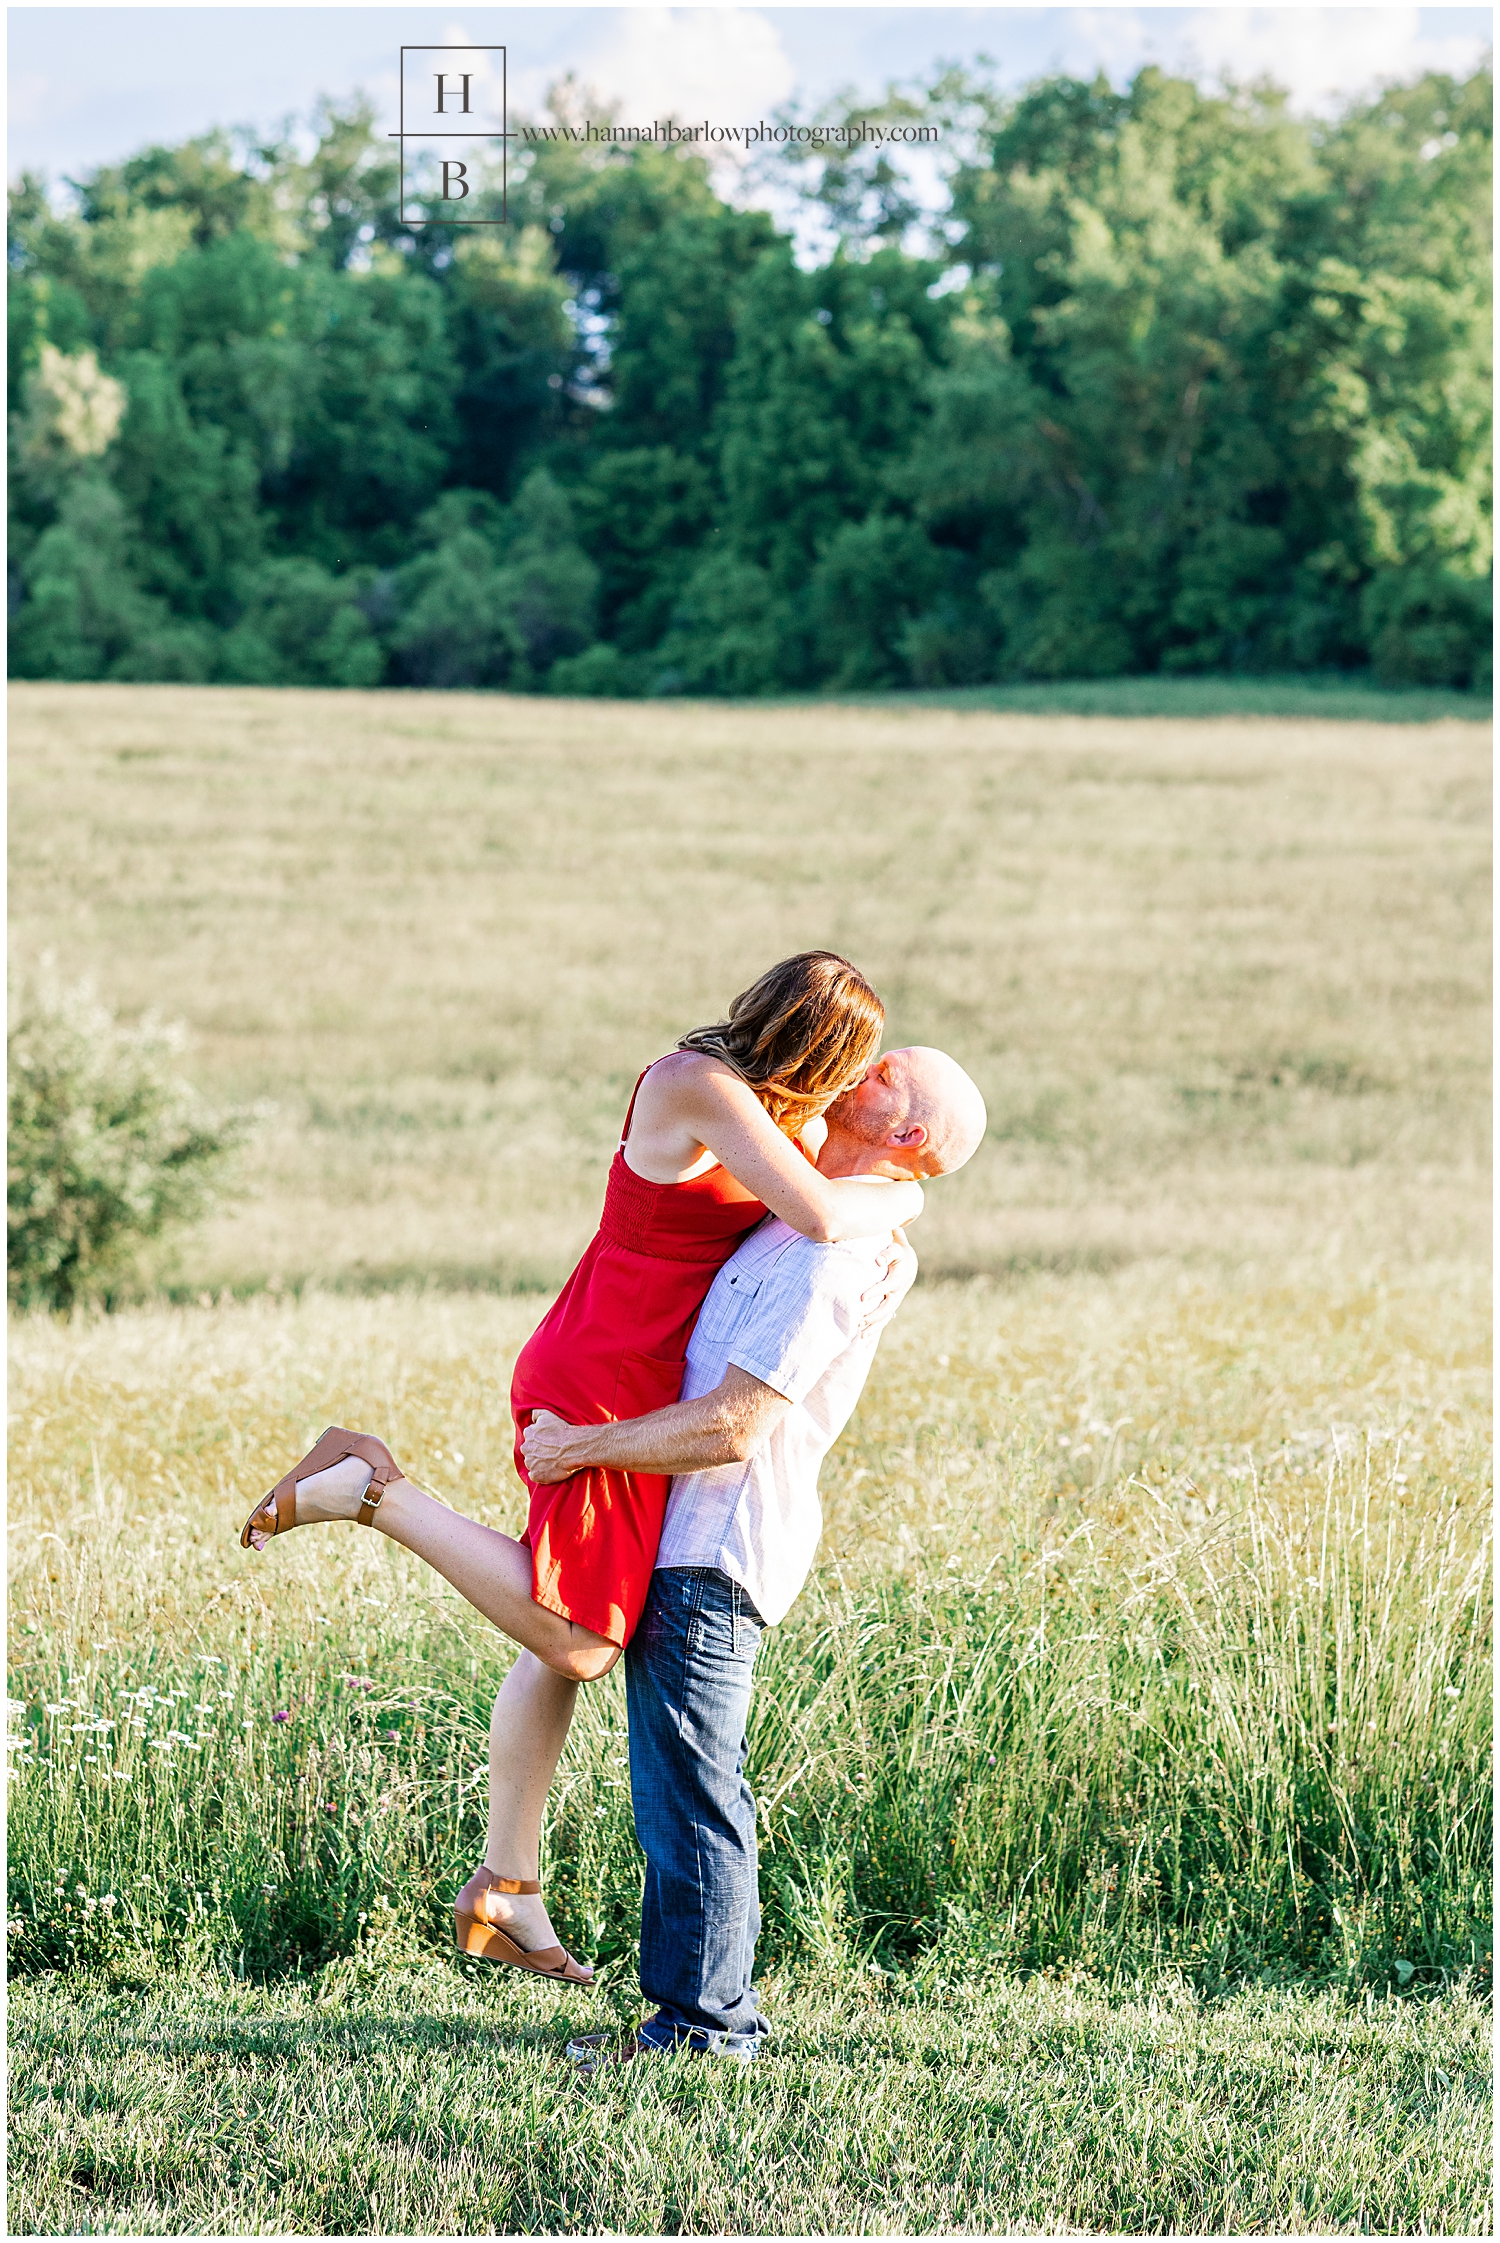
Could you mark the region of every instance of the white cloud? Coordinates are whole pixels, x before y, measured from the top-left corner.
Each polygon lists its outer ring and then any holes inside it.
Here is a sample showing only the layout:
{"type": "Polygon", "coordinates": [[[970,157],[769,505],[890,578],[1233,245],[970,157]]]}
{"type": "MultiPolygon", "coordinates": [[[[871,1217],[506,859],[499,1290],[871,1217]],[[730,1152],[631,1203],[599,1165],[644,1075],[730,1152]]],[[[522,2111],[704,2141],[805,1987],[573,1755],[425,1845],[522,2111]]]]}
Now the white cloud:
{"type": "Polygon", "coordinates": [[[1154,9],[1092,9],[1073,12],[1073,37],[1095,53],[1099,64],[1117,81],[1131,75],[1146,59],[1184,70],[1205,83],[1227,76],[1242,81],[1266,77],[1287,88],[1300,110],[1335,108],[1356,91],[1432,69],[1464,75],[1474,67],[1485,44],[1482,33],[1438,30],[1423,23],[1424,10],[1414,7],[1337,7],[1263,8],[1230,6],[1172,12],[1165,20],[1154,9]]]}
{"type": "MultiPolygon", "coordinates": [[[[739,123],[755,119],[792,96],[797,78],[777,30],[759,10],[739,8],[696,9],[659,7],[623,9],[598,36],[581,44],[568,63],[580,86],[604,102],[617,102],[622,121],[642,124],[669,117],[739,123]]],[[[558,73],[530,69],[514,73],[510,94],[518,109],[540,109],[549,79],[558,73]]]]}

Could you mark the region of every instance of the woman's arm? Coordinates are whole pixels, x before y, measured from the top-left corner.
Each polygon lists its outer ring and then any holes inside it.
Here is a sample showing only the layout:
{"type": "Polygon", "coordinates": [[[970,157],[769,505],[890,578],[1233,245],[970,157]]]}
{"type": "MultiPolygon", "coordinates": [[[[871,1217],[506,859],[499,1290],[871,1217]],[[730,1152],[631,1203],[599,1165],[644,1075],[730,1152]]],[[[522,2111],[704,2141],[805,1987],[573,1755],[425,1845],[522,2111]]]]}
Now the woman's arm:
{"type": "Polygon", "coordinates": [[[747,1083],[707,1054],[672,1054],[651,1069],[641,1084],[625,1159],[633,1169],[657,1182],[675,1181],[698,1165],[704,1147],[745,1187],[800,1234],[821,1243],[885,1234],[919,1215],[924,1200],[920,1184],[876,1178],[833,1179],[822,1176],[774,1124],[747,1083]]]}

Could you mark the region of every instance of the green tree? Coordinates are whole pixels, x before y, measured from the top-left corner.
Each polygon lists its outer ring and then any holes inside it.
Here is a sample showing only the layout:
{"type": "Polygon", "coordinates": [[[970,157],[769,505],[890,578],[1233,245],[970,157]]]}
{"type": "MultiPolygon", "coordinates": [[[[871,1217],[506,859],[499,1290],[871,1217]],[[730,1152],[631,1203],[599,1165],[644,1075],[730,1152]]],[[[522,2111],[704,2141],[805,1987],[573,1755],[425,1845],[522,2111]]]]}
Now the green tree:
{"type": "Polygon", "coordinates": [[[416,558],[393,578],[393,590],[401,614],[389,636],[403,681],[442,689],[502,685],[513,667],[514,651],[506,626],[493,547],[477,530],[460,528],[441,538],[431,551],[416,558]]]}
{"type": "Polygon", "coordinates": [[[697,461],[661,446],[600,453],[571,495],[581,538],[600,575],[600,628],[629,654],[658,644],[714,519],[714,486],[709,471],[697,461]]]}
{"type": "Polygon", "coordinates": [[[235,682],[313,686],[372,687],[380,682],[386,663],[349,578],[336,578],[309,557],[298,556],[266,561],[243,583],[241,618],[224,638],[218,662],[224,677],[235,682]]]}
{"type": "Polygon", "coordinates": [[[1482,267],[1474,263],[1479,181],[1488,177],[1487,109],[1447,81],[1426,81],[1315,134],[1268,92],[1210,97],[1150,69],[1126,91],[1052,80],[1002,111],[984,164],[969,166],[954,185],[977,312],[998,315],[935,389],[932,428],[916,447],[906,486],[934,535],[973,557],[1005,671],[1053,676],[1115,668],[1261,666],[1365,659],[1375,610],[1361,596],[1383,569],[1438,568],[1469,582],[1486,571],[1489,471],[1482,267]],[[960,427],[983,455],[977,478],[995,497],[985,505],[955,475],[960,427]],[[1441,110],[1452,147],[1431,133],[1441,110]]]}
{"type": "Polygon", "coordinates": [[[165,619],[165,608],[144,595],[131,570],[131,525],[124,504],[102,476],[88,475],[76,480],[63,499],[56,521],[38,538],[20,571],[26,597],[10,630],[10,664],[14,675],[84,680],[106,676],[140,636],[165,619]]]}
{"type": "Polygon", "coordinates": [[[563,393],[581,358],[577,334],[567,314],[568,283],[556,270],[553,237],[546,228],[528,227],[506,237],[478,233],[460,239],[443,282],[446,329],[458,370],[454,404],[456,427],[447,450],[447,473],[457,472],[464,483],[504,495],[514,489],[523,463],[560,435],[564,413],[563,393]]]}
{"type": "Polygon", "coordinates": [[[511,507],[502,509],[484,492],[450,492],[424,517],[419,532],[430,548],[395,575],[391,587],[400,617],[391,635],[403,676],[411,682],[438,686],[535,685],[555,662],[578,654],[593,637],[599,573],[576,542],[568,498],[545,468],[528,476],[511,507]]]}
{"type": "Polygon", "coordinates": [[[572,509],[565,493],[546,468],[537,468],[527,477],[503,520],[501,532],[502,561],[498,591],[506,628],[520,668],[532,676],[542,676],[555,660],[577,654],[593,637],[597,607],[598,570],[576,542],[572,509]]]}
{"type": "Polygon", "coordinates": [[[390,141],[380,135],[374,107],[365,97],[357,97],[345,104],[322,99],[316,106],[311,120],[317,143],[305,162],[299,162],[293,149],[276,149],[271,155],[283,206],[295,211],[301,245],[336,270],[344,270],[368,252],[371,243],[396,241],[403,234],[396,205],[399,191],[399,163],[390,141]]]}
{"type": "MultiPolygon", "coordinates": [[[[846,136],[776,163],[839,241],[811,269],[765,213],[731,208],[698,151],[586,140],[560,89],[543,139],[515,149],[507,229],[461,236],[403,221],[389,146],[362,105],[320,107],[313,144],[211,134],[92,172],[64,210],[30,177],[10,200],[11,540],[15,661],[47,675],[438,682],[486,686],[715,691],[1139,671],[1373,664],[1381,678],[1464,684],[1486,679],[1491,551],[1488,79],[1422,78],[1319,124],[1297,119],[1269,87],[1209,94],[1153,68],[1125,88],[1055,76],[1012,98],[948,70],[922,93],[891,93],[867,115],[978,135],[927,257],[903,247],[912,212],[898,167],[854,131],[865,114],[842,102],[822,120],[846,136]]],[[[474,212],[499,216],[498,171],[476,175],[474,212]]]]}
{"type": "Polygon", "coordinates": [[[98,167],[79,184],[80,214],[86,226],[134,212],[172,212],[186,220],[193,245],[201,248],[249,231],[265,237],[289,239],[275,190],[274,154],[219,129],[174,147],[152,146],[119,165],[98,167]]]}
{"type": "Polygon", "coordinates": [[[726,527],[738,551],[767,570],[778,589],[789,590],[805,578],[823,548],[845,522],[860,519],[883,498],[891,465],[909,448],[927,415],[927,388],[947,343],[948,305],[928,294],[938,269],[884,250],[857,266],[839,257],[824,271],[799,272],[785,244],[763,255],[741,299],[738,343],[718,421],[726,527]]]}
{"type": "Polygon", "coordinates": [[[130,400],[116,448],[112,484],[131,517],[138,573],[145,588],[165,599],[179,617],[223,626],[237,613],[239,582],[263,557],[266,528],[254,455],[235,430],[206,415],[196,419],[186,403],[180,366],[165,355],[138,350],[119,362],[130,400]]]}
{"type": "Polygon", "coordinates": [[[906,683],[910,672],[905,650],[911,625],[933,599],[944,579],[943,557],[916,523],[897,517],[872,513],[862,521],[845,523],[832,537],[808,580],[808,597],[819,667],[833,686],[864,688],[906,683]]]}
{"type": "Polygon", "coordinates": [[[775,236],[769,218],[761,212],[742,212],[715,205],[674,216],[621,257],[617,278],[618,309],[610,330],[608,379],[611,406],[604,437],[623,448],[669,449],[678,455],[704,460],[713,450],[730,367],[739,353],[743,290],[761,255],[774,251],[775,236]]]}
{"type": "Polygon", "coordinates": [[[656,691],[755,696],[773,691],[786,675],[793,620],[786,602],[779,597],[767,571],[727,549],[711,550],[688,580],[661,649],[662,667],[655,682],[656,691]]]}

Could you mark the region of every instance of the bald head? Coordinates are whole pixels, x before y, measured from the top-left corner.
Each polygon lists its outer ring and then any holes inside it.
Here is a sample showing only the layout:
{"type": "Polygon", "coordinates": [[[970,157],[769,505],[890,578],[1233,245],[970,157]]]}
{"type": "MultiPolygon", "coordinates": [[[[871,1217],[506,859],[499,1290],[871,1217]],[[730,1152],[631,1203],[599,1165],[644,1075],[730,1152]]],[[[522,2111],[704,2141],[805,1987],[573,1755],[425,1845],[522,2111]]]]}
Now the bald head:
{"type": "Polygon", "coordinates": [[[903,1064],[909,1104],[908,1122],[920,1123],[928,1132],[929,1174],[947,1174],[965,1165],[983,1140],[987,1127],[987,1111],[980,1091],[962,1067],[946,1053],[932,1047],[904,1047],[889,1056],[903,1064]]]}
{"type": "Polygon", "coordinates": [[[911,1046],[885,1053],[874,1063],[862,1081],[827,1111],[828,1139],[819,1167],[827,1174],[892,1173],[928,1178],[954,1171],[966,1163],[983,1140],[988,1122],[984,1101],[972,1079],[949,1055],[932,1047],[911,1046]]]}

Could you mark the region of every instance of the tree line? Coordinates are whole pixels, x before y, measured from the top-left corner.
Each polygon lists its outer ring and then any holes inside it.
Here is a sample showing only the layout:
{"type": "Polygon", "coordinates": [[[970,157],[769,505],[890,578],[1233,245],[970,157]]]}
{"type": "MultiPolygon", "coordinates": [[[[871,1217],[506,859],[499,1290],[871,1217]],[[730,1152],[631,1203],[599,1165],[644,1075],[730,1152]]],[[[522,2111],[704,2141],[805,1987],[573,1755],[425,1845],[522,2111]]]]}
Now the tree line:
{"type": "MultiPolygon", "coordinates": [[[[1164,672],[1370,669],[1379,679],[1477,687],[1489,681],[1489,79],[1428,76],[1321,121],[1294,118],[1273,88],[1209,93],[1150,68],[1124,90],[1057,76],[1010,97],[953,72],[883,110],[948,127],[948,208],[923,229],[879,137],[847,132],[778,157],[782,188],[817,210],[827,250],[799,260],[788,225],[725,198],[700,155],[679,147],[539,139],[512,155],[507,226],[465,233],[402,225],[390,144],[365,106],[324,104],[303,141],[208,135],[88,173],[63,207],[30,175],[10,197],[11,663],[20,676],[734,695],[1164,672]]],[[[499,180],[478,176],[467,211],[497,212],[499,180]]]]}

